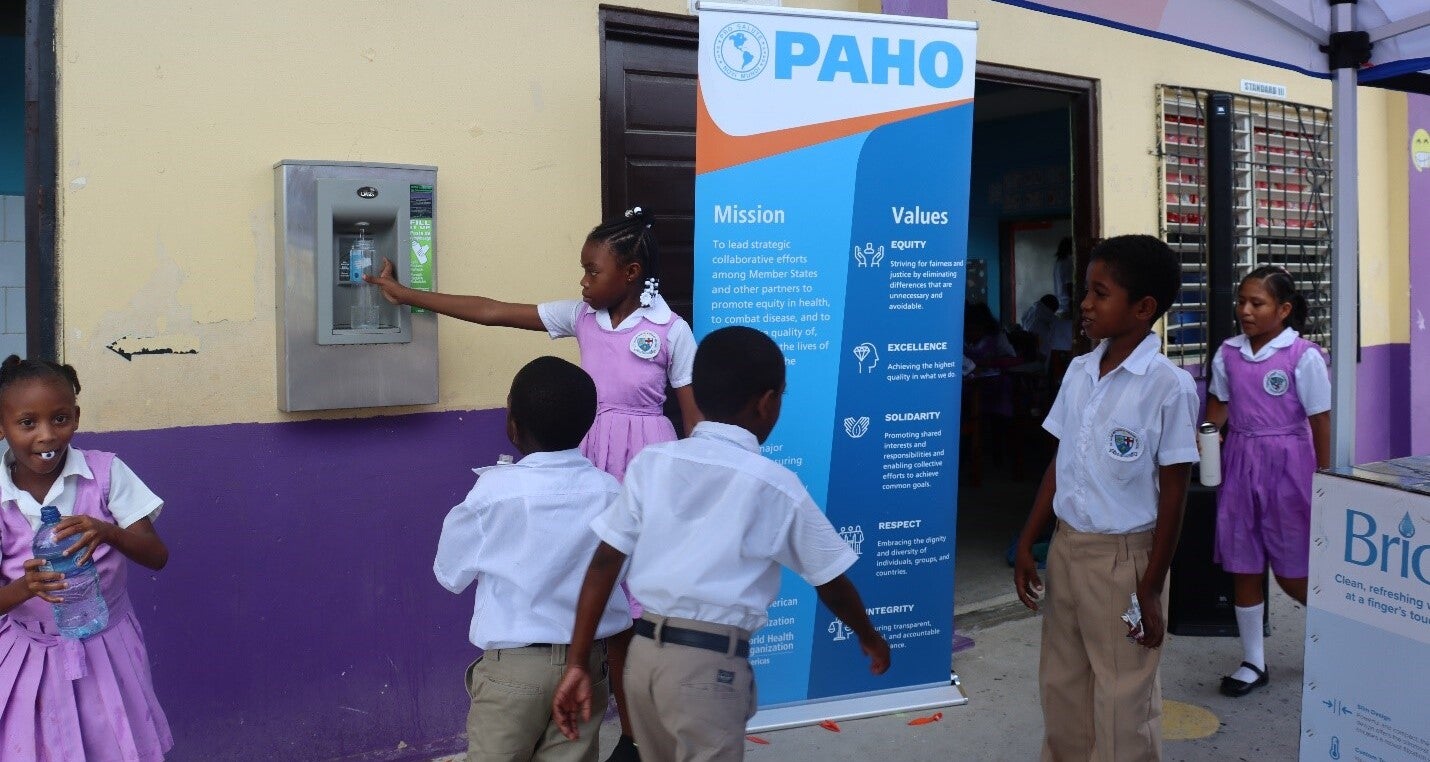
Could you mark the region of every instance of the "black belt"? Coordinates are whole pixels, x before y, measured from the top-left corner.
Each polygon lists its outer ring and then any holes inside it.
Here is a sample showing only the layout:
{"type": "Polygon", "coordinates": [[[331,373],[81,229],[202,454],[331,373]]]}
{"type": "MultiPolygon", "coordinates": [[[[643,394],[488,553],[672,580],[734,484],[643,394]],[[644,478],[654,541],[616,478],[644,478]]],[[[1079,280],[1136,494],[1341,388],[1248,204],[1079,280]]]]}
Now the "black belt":
{"type": "MultiPolygon", "coordinates": [[[[675,644],[723,653],[729,653],[730,637],[695,630],[666,625],[661,628],[660,637],[657,642],[675,644]]],[[[639,619],[634,622],[634,633],[647,638],[655,639],[656,624],[644,619],[639,619]]],[[[737,641],[734,655],[741,657],[749,657],[749,641],[744,639],[737,641]]]]}

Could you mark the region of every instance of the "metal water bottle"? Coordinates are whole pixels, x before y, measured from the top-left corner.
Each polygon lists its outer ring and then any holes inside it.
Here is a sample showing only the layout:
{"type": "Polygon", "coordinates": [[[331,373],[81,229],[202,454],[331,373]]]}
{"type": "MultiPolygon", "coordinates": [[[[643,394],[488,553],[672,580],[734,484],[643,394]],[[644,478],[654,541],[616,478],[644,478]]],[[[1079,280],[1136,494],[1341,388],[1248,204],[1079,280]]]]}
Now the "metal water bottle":
{"type": "Polygon", "coordinates": [[[1222,481],[1220,450],[1220,436],[1218,427],[1210,422],[1205,422],[1199,425],[1198,440],[1200,455],[1199,479],[1201,484],[1207,487],[1215,487],[1220,485],[1222,481]]]}

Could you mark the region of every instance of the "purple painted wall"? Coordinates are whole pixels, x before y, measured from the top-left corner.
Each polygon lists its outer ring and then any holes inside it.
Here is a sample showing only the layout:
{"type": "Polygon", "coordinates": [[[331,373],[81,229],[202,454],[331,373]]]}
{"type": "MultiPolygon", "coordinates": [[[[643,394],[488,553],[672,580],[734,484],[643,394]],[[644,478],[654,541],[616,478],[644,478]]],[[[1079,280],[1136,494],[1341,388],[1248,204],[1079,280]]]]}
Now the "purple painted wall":
{"type": "MultiPolygon", "coordinates": [[[[1423,155],[1417,160],[1413,142],[1417,130],[1424,130],[1430,135],[1430,96],[1408,94],[1408,133],[1412,139],[1412,146],[1406,155],[1410,163],[1408,196],[1410,213],[1409,252],[1410,299],[1409,304],[1409,365],[1410,389],[1430,389],[1430,324],[1430,212],[1430,155],[1423,155]]],[[[1410,452],[1414,454],[1430,454],[1430,410],[1414,410],[1410,418],[1410,452]]],[[[1420,153],[1430,152],[1430,148],[1422,145],[1418,148],[1420,153]]]]}
{"type": "Polygon", "coordinates": [[[477,652],[466,640],[472,598],[453,596],[438,585],[430,570],[442,519],[473,485],[472,467],[493,463],[500,452],[515,452],[504,437],[504,411],[488,410],[342,420],[217,426],[79,435],[76,445],[116,451],[167,503],[157,527],[172,551],[169,566],[157,575],[133,567],[130,588],[148,641],[158,696],[169,717],[177,744],[170,760],[422,759],[461,749],[467,701],[462,672],[477,652]]]}
{"type": "Polygon", "coordinates": [[[1412,454],[1410,438],[1411,420],[1417,416],[1408,414],[1411,410],[1411,382],[1406,370],[1409,360],[1409,346],[1404,343],[1364,347],[1357,367],[1355,463],[1365,463],[1412,454]]]}
{"type": "Polygon", "coordinates": [[[882,0],[882,11],[886,14],[944,19],[948,18],[948,5],[947,0],[882,0]]]}

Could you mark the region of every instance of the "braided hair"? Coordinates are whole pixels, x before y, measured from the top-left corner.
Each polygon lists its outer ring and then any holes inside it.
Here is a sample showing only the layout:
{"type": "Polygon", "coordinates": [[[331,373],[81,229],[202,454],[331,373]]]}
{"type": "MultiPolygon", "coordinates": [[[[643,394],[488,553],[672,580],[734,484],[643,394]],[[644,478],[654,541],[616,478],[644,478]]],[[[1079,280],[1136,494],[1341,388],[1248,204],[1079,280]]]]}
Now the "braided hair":
{"type": "Polygon", "coordinates": [[[652,229],[655,219],[652,213],[637,206],[625,212],[622,218],[606,222],[593,228],[587,238],[587,242],[604,244],[610,247],[619,265],[624,267],[634,262],[641,266],[644,280],[659,279],[659,254],[657,241],[652,229]]]}
{"type": "Polygon", "coordinates": [[[1242,280],[1242,284],[1255,279],[1261,280],[1264,288],[1279,304],[1288,303],[1293,307],[1282,325],[1303,333],[1309,316],[1309,307],[1307,299],[1297,290],[1293,277],[1284,267],[1272,265],[1264,265],[1253,270],[1242,280]]]}
{"type": "Polygon", "coordinates": [[[58,382],[70,388],[77,395],[81,389],[76,370],[72,366],[45,359],[24,359],[12,354],[0,363],[0,396],[3,396],[5,389],[21,381],[36,379],[58,382]]]}

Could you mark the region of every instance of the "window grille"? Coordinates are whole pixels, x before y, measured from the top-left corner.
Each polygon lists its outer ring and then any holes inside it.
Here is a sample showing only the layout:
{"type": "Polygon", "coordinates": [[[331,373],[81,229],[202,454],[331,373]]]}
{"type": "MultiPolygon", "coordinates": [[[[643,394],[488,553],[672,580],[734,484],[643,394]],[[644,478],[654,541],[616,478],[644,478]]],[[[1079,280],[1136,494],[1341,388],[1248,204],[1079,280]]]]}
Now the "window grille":
{"type": "MultiPolygon", "coordinates": [[[[1310,305],[1305,337],[1327,347],[1330,339],[1331,190],[1332,174],[1330,113],[1328,109],[1239,95],[1233,99],[1232,144],[1234,240],[1232,269],[1236,283],[1255,267],[1265,264],[1285,266],[1310,305]]],[[[1182,259],[1183,286],[1179,299],[1170,309],[1163,325],[1164,349],[1169,358],[1200,376],[1209,375],[1208,338],[1208,270],[1206,101],[1210,91],[1159,85],[1163,238],[1182,259]]]]}

